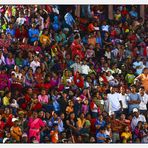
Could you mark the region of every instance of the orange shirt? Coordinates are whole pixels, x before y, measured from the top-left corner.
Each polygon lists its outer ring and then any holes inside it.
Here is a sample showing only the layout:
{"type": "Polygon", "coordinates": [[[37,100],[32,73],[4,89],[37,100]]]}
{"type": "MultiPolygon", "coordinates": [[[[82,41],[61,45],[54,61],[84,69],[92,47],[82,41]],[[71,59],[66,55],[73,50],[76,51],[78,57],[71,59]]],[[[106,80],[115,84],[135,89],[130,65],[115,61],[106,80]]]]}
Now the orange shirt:
{"type": "Polygon", "coordinates": [[[20,141],[20,137],[22,136],[22,132],[20,127],[16,126],[18,127],[13,127],[15,126],[11,127],[10,131],[12,138],[13,138],[17,141],[20,141]]]}
{"type": "Polygon", "coordinates": [[[70,113],[73,112],[74,108],[73,110],[73,107],[67,106],[66,108],[66,112],[70,113]]]}
{"type": "Polygon", "coordinates": [[[58,132],[53,130],[50,132],[51,138],[52,143],[57,143],[58,141],[58,132]]]}
{"type": "Polygon", "coordinates": [[[95,48],[96,42],[96,38],[95,37],[91,37],[89,38],[88,39],[88,44],[90,44],[94,46],[95,48]]]}

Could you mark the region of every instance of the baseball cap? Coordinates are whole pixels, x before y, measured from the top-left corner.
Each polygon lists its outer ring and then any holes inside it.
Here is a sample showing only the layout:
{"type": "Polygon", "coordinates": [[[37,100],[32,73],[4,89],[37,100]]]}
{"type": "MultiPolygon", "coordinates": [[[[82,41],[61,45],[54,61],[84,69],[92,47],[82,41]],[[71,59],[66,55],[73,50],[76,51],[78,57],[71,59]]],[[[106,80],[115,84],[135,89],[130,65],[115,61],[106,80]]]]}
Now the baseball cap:
{"type": "Polygon", "coordinates": [[[138,110],[139,109],[135,108],[133,109],[133,113],[136,112],[138,112],[138,110]]]}

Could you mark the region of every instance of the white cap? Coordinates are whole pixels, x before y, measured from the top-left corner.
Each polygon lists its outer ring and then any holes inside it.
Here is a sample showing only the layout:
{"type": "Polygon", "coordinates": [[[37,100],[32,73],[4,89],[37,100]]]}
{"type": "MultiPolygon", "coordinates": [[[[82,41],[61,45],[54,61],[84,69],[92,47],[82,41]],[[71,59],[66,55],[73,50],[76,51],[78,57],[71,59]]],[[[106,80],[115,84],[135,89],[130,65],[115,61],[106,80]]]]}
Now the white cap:
{"type": "Polygon", "coordinates": [[[138,110],[139,109],[135,108],[133,109],[133,113],[136,112],[138,112],[138,110]]]}
{"type": "Polygon", "coordinates": [[[23,132],[22,137],[28,137],[26,133],[24,133],[23,132]]]}
{"type": "Polygon", "coordinates": [[[78,100],[78,101],[82,99],[79,97],[77,97],[76,100],[78,100]]]}
{"type": "Polygon", "coordinates": [[[3,144],[4,143],[8,140],[10,139],[8,138],[4,138],[3,140],[3,144]]]}
{"type": "Polygon", "coordinates": [[[18,119],[16,118],[12,118],[12,122],[18,121],[18,119]]]}

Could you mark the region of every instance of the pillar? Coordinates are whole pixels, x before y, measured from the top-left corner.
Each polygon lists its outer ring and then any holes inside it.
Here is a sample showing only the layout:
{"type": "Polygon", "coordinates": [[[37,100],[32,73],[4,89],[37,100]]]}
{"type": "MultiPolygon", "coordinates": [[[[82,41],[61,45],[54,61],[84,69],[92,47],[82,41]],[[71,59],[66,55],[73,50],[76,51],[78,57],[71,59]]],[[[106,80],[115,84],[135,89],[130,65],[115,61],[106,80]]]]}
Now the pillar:
{"type": "Polygon", "coordinates": [[[76,5],[75,14],[77,17],[80,17],[80,5],[76,5]]]}
{"type": "Polygon", "coordinates": [[[140,17],[144,18],[143,19],[144,21],[145,17],[145,6],[144,5],[140,5],[140,17]]]}
{"type": "Polygon", "coordinates": [[[108,15],[109,19],[113,19],[113,5],[109,5],[108,8],[108,15]]]}

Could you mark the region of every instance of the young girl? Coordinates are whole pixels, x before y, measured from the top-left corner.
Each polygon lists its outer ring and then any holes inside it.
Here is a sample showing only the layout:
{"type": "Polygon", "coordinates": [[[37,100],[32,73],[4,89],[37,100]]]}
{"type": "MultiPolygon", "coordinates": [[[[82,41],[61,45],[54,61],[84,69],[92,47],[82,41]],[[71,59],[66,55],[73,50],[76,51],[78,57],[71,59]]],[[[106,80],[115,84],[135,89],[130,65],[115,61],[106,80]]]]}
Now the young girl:
{"type": "Polygon", "coordinates": [[[142,122],[140,120],[135,128],[133,135],[134,142],[135,141],[141,141],[142,135],[142,122]]]}
{"type": "Polygon", "coordinates": [[[126,126],[124,132],[121,133],[121,137],[122,143],[130,143],[130,142],[132,139],[132,135],[130,131],[129,132],[129,128],[130,127],[126,126]]]}
{"type": "Polygon", "coordinates": [[[68,115],[74,111],[74,105],[73,101],[69,100],[68,102],[68,106],[66,108],[66,114],[68,115]]]}
{"type": "Polygon", "coordinates": [[[89,110],[88,102],[89,103],[87,99],[85,99],[84,101],[83,99],[82,108],[82,114],[83,112],[85,116],[88,112],[89,110]]]}

